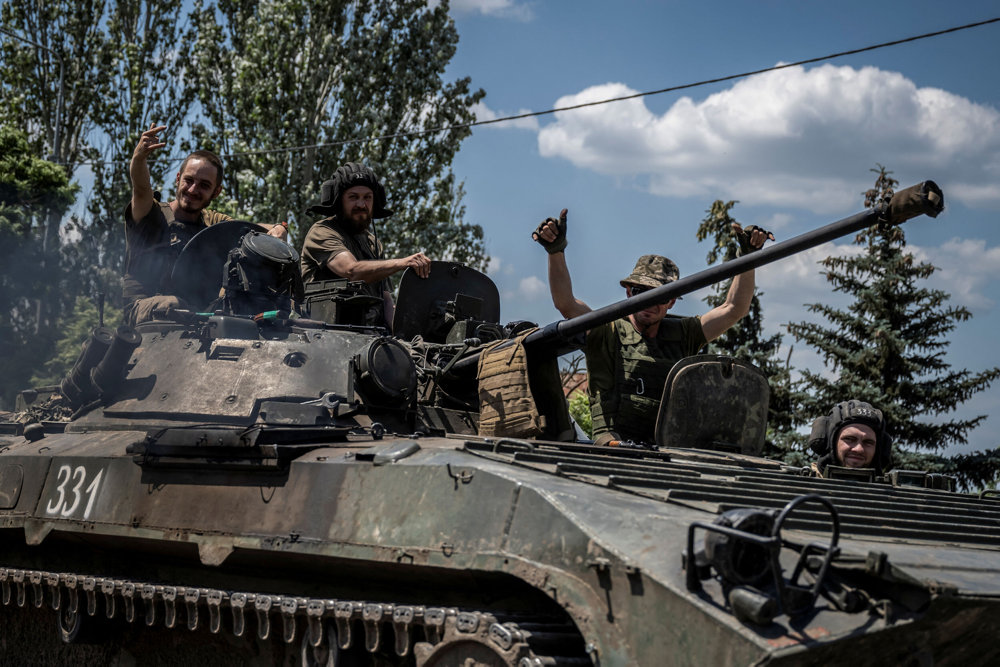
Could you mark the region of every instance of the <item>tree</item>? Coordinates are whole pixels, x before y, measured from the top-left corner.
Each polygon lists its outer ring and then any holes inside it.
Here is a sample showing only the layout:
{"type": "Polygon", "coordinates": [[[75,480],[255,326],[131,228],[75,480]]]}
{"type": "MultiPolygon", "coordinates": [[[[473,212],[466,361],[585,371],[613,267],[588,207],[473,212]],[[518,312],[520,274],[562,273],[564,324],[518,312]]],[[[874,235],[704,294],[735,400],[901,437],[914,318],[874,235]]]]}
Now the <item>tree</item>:
{"type": "MultiPolygon", "coordinates": [[[[101,25],[106,8],[102,0],[84,0],[80,2],[33,2],[29,0],[11,0],[0,5],[0,22],[10,34],[0,34],[0,122],[19,128],[53,161],[64,165],[67,176],[71,181],[80,162],[100,157],[87,142],[94,125],[94,108],[113,91],[110,67],[114,49],[101,25]]],[[[52,214],[45,219],[41,251],[44,260],[59,247],[61,217],[52,214]]]]}
{"type": "Polygon", "coordinates": [[[226,155],[228,196],[239,215],[263,222],[290,220],[294,235],[301,239],[313,220],[304,210],[318,199],[319,185],[347,160],[368,162],[384,179],[394,216],[376,224],[389,256],[423,251],[434,258],[449,258],[482,268],[486,261],[481,227],[463,223],[462,191],[449,166],[469,128],[438,132],[423,131],[473,121],[472,106],[484,96],[483,90],[471,91],[468,77],[445,83],[442,73],[455,52],[458,36],[444,1],[429,8],[427,0],[292,0],[254,1],[219,0],[218,4],[196,9],[187,40],[194,56],[186,73],[188,99],[199,101],[206,122],[195,127],[195,143],[226,155]],[[264,151],[283,147],[303,147],[292,150],[264,151]]]}
{"type": "Polygon", "coordinates": [[[51,210],[60,217],[74,198],[77,187],[70,184],[65,172],[60,166],[36,157],[38,145],[32,145],[25,133],[7,125],[0,125],[0,352],[5,370],[0,382],[0,401],[9,405],[17,391],[26,388],[33,369],[49,354],[56,336],[56,327],[39,325],[37,304],[41,302],[59,304],[64,300],[70,278],[61,268],[61,263],[51,263],[45,272],[38,271],[43,252],[44,226],[51,210]]]}
{"type": "MultiPolygon", "coordinates": [[[[178,59],[176,50],[187,27],[181,4],[164,0],[116,0],[103,19],[103,29],[112,47],[101,74],[115,83],[94,104],[92,113],[93,129],[87,139],[98,159],[89,164],[94,181],[86,206],[87,216],[73,218],[67,225],[67,254],[73,263],[73,268],[81,278],[80,289],[88,297],[98,292],[106,293],[114,305],[121,306],[120,274],[125,248],[121,214],[131,195],[126,167],[140,135],[152,122],[168,126],[165,135],[176,149],[180,149],[183,124],[190,108],[181,102],[184,59],[178,59]]],[[[150,162],[151,178],[157,183],[169,178],[179,165],[168,160],[150,162]]]]}
{"type": "MultiPolygon", "coordinates": [[[[748,314],[709,345],[709,352],[716,354],[723,354],[744,360],[760,368],[767,378],[771,389],[765,450],[766,455],[776,457],[796,456],[795,451],[801,451],[803,443],[794,434],[795,419],[792,381],[787,359],[780,359],[781,333],[766,337],[763,331],[763,318],[759,297],[764,294],[756,287],[748,314]]],[[[705,261],[710,265],[738,257],[739,245],[732,230],[732,224],[738,222],[729,214],[737,202],[716,200],[707,211],[697,231],[698,241],[712,240],[712,246],[705,261]]],[[[714,307],[724,303],[731,281],[716,286],[704,300],[709,306],[714,307]]]]}
{"type": "Polygon", "coordinates": [[[6,32],[0,34],[0,121],[23,132],[31,150],[17,155],[30,161],[47,154],[59,165],[67,184],[84,163],[95,181],[86,216],[65,217],[70,201],[42,210],[37,202],[32,208],[29,233],[23,241],[30,246],[16,256],[21,263],[20,279],[4,286],[4,295],[18,304],[16,331],[35,331],[12,364],[21,370],[4,378],[4,396],[23,388],[31,371],[46,363],[62,324],[70,321],[77,295],[103,293],[120,302],[119,274],[124,252],[121,211],[129,196],[125,165],[144,123],[150,118],[179,124],[187,108],[177,104],[176,44],[182,31],[180,5],[159,0],[134,0],[66,2],[35,2],[12,0],[0,7],[0,20],[6,32]],[[35,298],[33,310],[24,305],[27,298],[35,298]],[[52,282],[43,290],[40,276],[52,282]]]}
{"type": "MultiPolygon", "coordinates": [[[[929,263],[916,261],[913,254],[905,251],[905,234],[900,227],[880,224],[859,232],[854,241],[864,249],[860,255],[829,257],[822,261],[826,277],[836,290],[854,298],[850,306],[842,310],[820,303],[807,306],[829,323],[801,322],[788,325],[789,333],[818,351],[833,376],[807,370],[802,373],[807,392],[803,397],[802,411],[817,416],[827,413],[833,404],[853,397],[867,401],[883,411],[896,438],[897,466],[945,471],[958,475],[966,485],[982,485],[990,480],[983,475],[995,475],[996,466],[983,465],[981,456],[944,458],[942,454],[948,447],[966,442],[967,433],[985,419],[984,415],[966,419],[943,417],[1000,377],[1000,367],[977,372],[952,369],[945,356],[949,344],[946,335],[972,315],[965,307],[947,305],[951,295],[922,284],[937,270],[929,263]]],[[[898,183],[882,165],[877,165],[875,186],[864,194],[867,207],[891,195],[898,183]]],[[[983,457],[1000,459],[1000,452],[982,453],[983,457]]]]}

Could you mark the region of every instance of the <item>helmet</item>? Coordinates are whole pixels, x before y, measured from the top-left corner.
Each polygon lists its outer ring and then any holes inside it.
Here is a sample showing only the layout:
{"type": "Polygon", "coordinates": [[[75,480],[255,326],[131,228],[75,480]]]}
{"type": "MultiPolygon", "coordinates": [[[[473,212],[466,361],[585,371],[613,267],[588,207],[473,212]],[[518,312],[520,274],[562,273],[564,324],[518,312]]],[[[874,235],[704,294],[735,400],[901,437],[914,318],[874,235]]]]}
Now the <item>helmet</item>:
{"type": "Polygon", "coordinates": [[[332,178],[322,183],[321,190],[321,201],[307,209],[307,213],[331,216],[339,213],[340,199],[344,192],[354,186],[364,186],[370,188],[374,194],[374,209],[372,213],[373,218],[383,218],[391,216],[394,212],[386,208],[387,199],[385,189],[372,169],[364,165],[353,162],[349,162],[337,168],[332,178]]]}
{"type": "Polygon", "coordinates": [[[876,450],[872,463],[878,474],[882,474],[892,466],[891,450],[892,438],[887,432],[883,413],[868,403],[855,399],[836,404],[828,415],[818,418],[813,422],[809,445],[813,452],[820,456],[818,465],[822,468],[831,463],[836,463],[836,441],[842,429],[852,424],[863,424],[872,428],[876,436],[876,450]]]}

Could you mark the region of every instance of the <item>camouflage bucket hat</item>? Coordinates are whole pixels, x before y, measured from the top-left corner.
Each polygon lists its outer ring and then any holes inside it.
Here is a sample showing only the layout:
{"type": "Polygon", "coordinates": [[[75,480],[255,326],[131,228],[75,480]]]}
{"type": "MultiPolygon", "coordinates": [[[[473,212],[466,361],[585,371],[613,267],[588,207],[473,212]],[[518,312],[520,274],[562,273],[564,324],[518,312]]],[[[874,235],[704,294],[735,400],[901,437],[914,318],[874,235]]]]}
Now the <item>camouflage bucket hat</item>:
{"type": "Polygon", "coordinates": [[[654,288],[661,286],[679,279],[679,270],[674,262],[663,256],[650,254],[641,256],[637,262],[631,274],[620,281],[621,286],[626,287],[633,285],[654,288]]]}

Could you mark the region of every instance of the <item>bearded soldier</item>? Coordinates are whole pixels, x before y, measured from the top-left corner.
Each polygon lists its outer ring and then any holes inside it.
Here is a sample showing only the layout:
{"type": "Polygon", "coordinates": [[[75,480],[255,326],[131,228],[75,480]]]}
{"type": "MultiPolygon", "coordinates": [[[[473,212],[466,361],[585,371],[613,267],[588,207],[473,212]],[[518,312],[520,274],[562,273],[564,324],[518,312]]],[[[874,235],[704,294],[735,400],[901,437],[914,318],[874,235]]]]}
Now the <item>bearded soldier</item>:
{"type": "MultiPolygon", "coordinates": [[[[748,313],[754,290],[754,271],[750,270],[735,277],[728,292],[725,302],[699,317],[666,317],[676,300],[656,305],[587,332],[585,349],[594,440],[596,444],[616,444],[620,442],[653,443],[656,420],[667,374],[678,360],[694,354],[709,342],[717,338],[748,313]]],[[[574,295],[569,270],[565,259],[567,210],[563,209],[558,219],[549,217],[537,227],[532,237],[548,251],[548,278],[553,303],[565,319],[577,317],[593,310],[574,295]]],[[[631,273],[619,282],[629,298],[678,279],[679,271],[674,262],[663,256],[651,254],[640,257],[631,273]]],[[[733,227],[744,253],[758,249],[774,235],[756,226],[744,230],[735,222],[733,227]]]]}
{"type": "Polygon", "coordinates": [[[304,283],[341,278],[365,283],[364,293],[382,299],[383,307],[375,316],[373,324],[390,328],[394,307],[389,276],[411,267],[420,278],[429,276],[431,260],[419,252],[406,257],[385,259],[382,246],[372,231],[373,220],[391,216],[393,212],[386,207],[387,201],[385,189],[374,172],[369,167],[350,161],[336,170],[332,179],[322,183],[321,202],[309,208],[307,212],[329,216],[312,225],[305,239],[300,260],[304,283]]]}

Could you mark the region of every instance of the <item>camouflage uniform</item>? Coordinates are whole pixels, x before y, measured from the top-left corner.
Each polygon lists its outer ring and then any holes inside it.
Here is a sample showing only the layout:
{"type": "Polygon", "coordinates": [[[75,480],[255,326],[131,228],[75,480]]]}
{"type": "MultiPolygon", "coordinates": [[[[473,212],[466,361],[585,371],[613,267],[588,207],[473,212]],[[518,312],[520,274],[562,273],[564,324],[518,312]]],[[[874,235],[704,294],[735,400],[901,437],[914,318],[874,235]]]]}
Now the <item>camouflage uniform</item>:
{"type": "Polygon", "coordinates": [[[190,223],[176,220],[169,203],[155,202],[148,213],[139,221],[133,220],[131,202],[125,208],[126,249],[124,274],[122,279],[124,299],[127,303],[124,314],[126,323],[132,325],[152,319],[152,312],[156,309],[177,308],[187,306],[176,297],[169,294],[170,288],[169,281],[174,263],[185,245],[195,234],[208,226],[231,219],[228,215],[209,210],[201,211],[198,222],[190,223]]]}
{"type": "MultiPolygon", "coordinates": [[[[588,331],[585,349],[594,440],[598,444],[606,444],[612,440],[629,440],[652,443],[654,439],[655,424],[666,378],[673,365],[682,358],[695,354],[707,343],[699,317],[668,317],[660,322],[656,336],[648,339],[637,332],[629,319],[624,318],[588,331]]],[[[620,282],[624,286],[658,287],[677,279],[679,275],[676,265],[669,259],[655,255],[644,255],[638,261],[632,274],[620,282]]]]}

